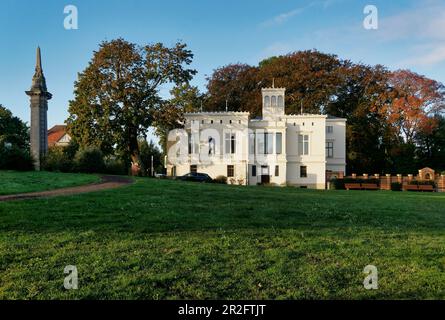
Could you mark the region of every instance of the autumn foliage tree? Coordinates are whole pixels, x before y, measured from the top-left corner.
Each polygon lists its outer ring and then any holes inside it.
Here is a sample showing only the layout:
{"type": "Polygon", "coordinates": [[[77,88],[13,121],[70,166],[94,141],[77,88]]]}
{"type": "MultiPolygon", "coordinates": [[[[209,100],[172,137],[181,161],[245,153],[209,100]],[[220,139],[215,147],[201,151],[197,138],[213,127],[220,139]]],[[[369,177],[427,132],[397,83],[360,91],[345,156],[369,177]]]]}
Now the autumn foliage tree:
{"type": "Polygon", "coordinates": [[[79,76],[75,84],[75,98],[70,102],[69,111],[70,115],[67,121],[69,134],[79,143],[81,148],[92,145],[100,148],[104,154],[118,153],[124,157],[130,158],[133,164],[138,164],[144,173],[143,163],[141,160],[138,142],[138,137],[145,137],[147,130],[153,123],[153,111],[163,102],[159,94],[160,86],[170,83],[179,84],[189,82],[196,71],[188,68],[192,61],[193,55],[183,43],[178,43],[171,48],[166,47],[161,43],[139,46],[121,39],[101,42],[98,52],[94,52],[93,57],[88,66],[79,76]]]}
{"type": "Polygon", "coordinates": [[[387,103],[377,106],[376,110],[392,125],[397,135],[401,138],[403,142],[411,144],[414,143],[415,136],[421,132],[430,134],[437,125],[437,119],[433,116],[445,111],[445,103],[444,96],[445,90],[444,86],[440,83],[408,70],[399,70],[390,74],[388,81],[391,89],[387,103]]]}
{"type": "Polygon", "coordinates": [[[442,84],[406,70],[391,72],[382,65],[371,66],[356,63],[314,50],[308,50],[266,59],[260,62],[257,67],[244,64],[232,64],[216,69],[207,81],[208,97],[206,103],[206,110],[223,110],[227,100],[230,111],[249,111],[253,117],[261,115],[261,88],[271,86],[273,81],[277,87],[286,87],[286,113],[291,114],[306,113],[327,114],[348,119],[346,136],[347,152],[347,168],[349,172],[372,172],[381,173],[402,170],[413,170],[413,166],[422,165],[415,161],[416,150],[422,147],[415,140],[416,136],[426,138],[437,126],[437,119],[434,115],[442,112],[445,99],[442,84]]]}
{"type": "Polygon", "coordinates": [[[305,113],[319,112],[324,109],[334,95],[340,80],[340,69],[343,63],[334,55],[329,55],[313,50],[292,53],[278,57],[274,57],[261,61],[257,68],[244,64],[232,64],[216,69],[208,79],[207,87],[209,96],[206,106],[211,110],[224,110],[226,100],[231,111],[249,111],[254,116],[261,116],[261,87],[271,87],[273,80],[276,87],[286,87],[286,113],[300,113],[302,107],[305,113]]]}

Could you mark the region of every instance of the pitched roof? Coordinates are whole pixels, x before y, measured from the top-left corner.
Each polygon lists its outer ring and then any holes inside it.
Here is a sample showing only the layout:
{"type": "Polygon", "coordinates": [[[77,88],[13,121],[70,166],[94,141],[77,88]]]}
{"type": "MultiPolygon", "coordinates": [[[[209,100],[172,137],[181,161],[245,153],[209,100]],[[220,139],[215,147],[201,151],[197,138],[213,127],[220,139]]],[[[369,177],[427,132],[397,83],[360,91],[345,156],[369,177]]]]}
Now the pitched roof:
{"type": "Polygon", "coordinates": [[[48,146],[54,146],[66,133],[66,125],[56,125],[49,129],[48,132],[48,146]]]}

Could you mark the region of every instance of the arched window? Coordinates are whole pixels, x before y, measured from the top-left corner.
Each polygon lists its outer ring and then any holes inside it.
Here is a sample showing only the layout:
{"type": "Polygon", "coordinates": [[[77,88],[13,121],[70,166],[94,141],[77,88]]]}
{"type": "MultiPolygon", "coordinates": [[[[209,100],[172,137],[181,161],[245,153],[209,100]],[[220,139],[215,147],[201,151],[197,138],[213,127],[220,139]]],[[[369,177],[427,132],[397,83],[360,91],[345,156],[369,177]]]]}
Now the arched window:
{"type": "Polygon", "coordinates": [[[269,96],[265,96],[264,101],[265,108],[266,107],[270,107],[270,98],[269,96]]]}
{"type": "Polygon", "coordinates": [[[426,173],[425,178],[425,180],[431,180],[431,176],[430,173],[426,173]]]}
{"type": "Polygon", "coordinates": [[[278,107],[284,107],[284,100],[283,96],[278,96],[278,107]]]}
{"type": "Polygon", "coordinates": [[[276,96],[272,96],[272,100],[271,98],[272,103],[272,107],[276,107],[277,105],[277,97],[276,96]]]}

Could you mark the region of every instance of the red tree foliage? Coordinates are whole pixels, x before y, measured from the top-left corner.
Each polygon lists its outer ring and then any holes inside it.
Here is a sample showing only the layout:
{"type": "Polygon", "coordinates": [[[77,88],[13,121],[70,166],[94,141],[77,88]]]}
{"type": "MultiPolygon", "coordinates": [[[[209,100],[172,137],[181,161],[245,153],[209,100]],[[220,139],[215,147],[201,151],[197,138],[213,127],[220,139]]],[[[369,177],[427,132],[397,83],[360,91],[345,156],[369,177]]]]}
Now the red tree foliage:
{"type": "Polygon", "coordinates": [[[437,125],[437,119],[432,116],[445,111],[445,91],[444,86],[440,83],[408,70],[398,70],[390,74],[388,82],[391,89],[388,95],[387,103],[380,106],[377,110],[380,114],[384,116],[388,123],[392,125],[397,134],[408,143],[413,143],[416,134],[422,132],[429,135],[437,125]]]}

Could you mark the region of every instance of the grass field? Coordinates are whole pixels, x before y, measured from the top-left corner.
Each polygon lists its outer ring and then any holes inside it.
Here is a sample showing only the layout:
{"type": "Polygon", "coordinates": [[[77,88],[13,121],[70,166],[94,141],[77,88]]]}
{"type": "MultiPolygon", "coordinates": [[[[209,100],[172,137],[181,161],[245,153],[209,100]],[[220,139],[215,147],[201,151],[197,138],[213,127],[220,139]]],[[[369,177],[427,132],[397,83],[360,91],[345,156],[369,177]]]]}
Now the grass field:
{"type": "Polygon", "coordinates": [[[0,203],[0,299],[297,299],[445,299],[445,194],[419,194],[415,193],[343,191],[320,191],[289,188],[249,187],[185,183],[141,178],[134,184],[119,189],[59,198],[0,203]],[[65,265],[76,265],[79,273],[79,289],[66,291],[63,287],[65,265]],[[365,290],[363,268],[370,264],[377,266],[379,273],[379,290],[365,290]]]}
{"type": "Polygon", "coordinates": [[[0,195],[50,190],[52,189],[76,186],[100,181],[98,176],[93,175],[64,173],[40,172],[24,172],[0,171],[0,195]]]}

